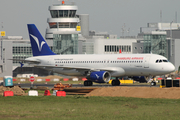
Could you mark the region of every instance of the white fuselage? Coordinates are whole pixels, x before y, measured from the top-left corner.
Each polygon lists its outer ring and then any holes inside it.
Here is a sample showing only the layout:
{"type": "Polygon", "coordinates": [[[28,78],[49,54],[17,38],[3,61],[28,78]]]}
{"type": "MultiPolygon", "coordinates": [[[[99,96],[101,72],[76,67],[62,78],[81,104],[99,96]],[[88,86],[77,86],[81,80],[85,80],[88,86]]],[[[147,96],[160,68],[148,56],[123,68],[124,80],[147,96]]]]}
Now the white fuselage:
{"type": "Polygon", "coordinates": [[[129,76],[151,76],[162,75],[170,73],[174,71],[175,69],[174,65],[172,63],[168,62],[166,58],[162,56],[154,54],[110,54],[98,55],[92,54],[94,55],[57,55],[41,56],[28,58],[25,60],[37,60],[41,62],[35,66],[50,70],[64,75],[79,76],[84,76],[84,72],[87,71],[96,71],[101,70],[110,72],[112,77],[129,76]]]}

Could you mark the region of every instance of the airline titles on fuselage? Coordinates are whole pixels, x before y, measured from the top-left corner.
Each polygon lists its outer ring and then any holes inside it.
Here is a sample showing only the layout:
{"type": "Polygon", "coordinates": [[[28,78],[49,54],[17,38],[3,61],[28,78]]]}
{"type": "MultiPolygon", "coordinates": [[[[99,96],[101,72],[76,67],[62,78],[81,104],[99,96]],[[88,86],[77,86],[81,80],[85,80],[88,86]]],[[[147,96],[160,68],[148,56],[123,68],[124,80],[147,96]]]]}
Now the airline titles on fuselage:
{"type": "Polygon", "coordinates": [[[72,60],[74,59],[54,59],[55,61],[59,61],[60,60],[60,61],[65,60],[72,60]]]}
{"type": "Polygon", "coordinates": [[[116,59],[121,60],[143,60],[145,58],[141,57],[119,57],[116,59]]]}

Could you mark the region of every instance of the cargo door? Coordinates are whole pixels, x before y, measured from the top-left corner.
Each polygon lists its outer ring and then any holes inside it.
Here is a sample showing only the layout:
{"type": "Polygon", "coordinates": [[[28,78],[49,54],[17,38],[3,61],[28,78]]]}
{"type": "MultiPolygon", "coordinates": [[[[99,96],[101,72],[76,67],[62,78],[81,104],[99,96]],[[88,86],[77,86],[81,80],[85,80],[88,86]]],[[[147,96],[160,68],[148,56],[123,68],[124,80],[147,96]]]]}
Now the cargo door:
{"type": "Polygon", "coordinates": [[[149,68],[149,64],[150,56],[146,56],[145,59],[144,64],[144,68],[149,68]]]}

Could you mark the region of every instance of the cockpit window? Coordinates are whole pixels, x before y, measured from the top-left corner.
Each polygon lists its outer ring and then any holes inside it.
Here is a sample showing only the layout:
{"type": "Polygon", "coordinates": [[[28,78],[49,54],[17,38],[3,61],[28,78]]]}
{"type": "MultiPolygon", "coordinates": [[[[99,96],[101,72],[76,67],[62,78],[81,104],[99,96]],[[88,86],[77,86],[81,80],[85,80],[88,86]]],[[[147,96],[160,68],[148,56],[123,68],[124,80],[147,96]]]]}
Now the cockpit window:
{"type": "Polygon", "coordinates": [[[156,63],[166,62],[170,62],[168,60],[164,59],[162,60],[156,60],[156,63]]]}
{"type": "Polygon", "coordinates": [[[167,60],[163,60],[163,62],[169,62],[167,60]]]}

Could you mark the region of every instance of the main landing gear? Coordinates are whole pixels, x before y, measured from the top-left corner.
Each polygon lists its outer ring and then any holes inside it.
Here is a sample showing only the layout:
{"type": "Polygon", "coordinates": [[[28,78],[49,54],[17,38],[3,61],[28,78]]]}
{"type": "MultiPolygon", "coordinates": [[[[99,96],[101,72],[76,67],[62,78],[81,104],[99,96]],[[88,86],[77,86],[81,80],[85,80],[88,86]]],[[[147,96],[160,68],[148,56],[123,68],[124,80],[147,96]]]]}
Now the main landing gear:
{"type": "Polygon", "coordinates": [[[112,81],[112,86],[119,86],[120,84],[120,82],[118,78],[114,79],[112,81]]]}
{"type": "Polygon", "coordinates": [[[93,82],[89,80],[85,80],[87,81],[84,81],[84,86],[92,86],[93,84],[93,82]]]}

